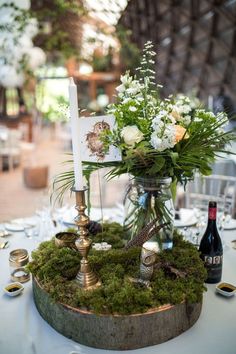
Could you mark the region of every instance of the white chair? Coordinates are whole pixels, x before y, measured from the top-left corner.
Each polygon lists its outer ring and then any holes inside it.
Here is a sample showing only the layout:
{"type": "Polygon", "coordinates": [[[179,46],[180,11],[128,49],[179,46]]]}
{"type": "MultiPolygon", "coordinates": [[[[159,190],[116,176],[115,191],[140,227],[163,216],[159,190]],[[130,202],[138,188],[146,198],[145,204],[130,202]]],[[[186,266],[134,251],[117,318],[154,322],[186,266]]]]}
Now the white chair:
{"type": "Polygon", "coordinates": [[[226,213],[232,215],[230,216],[235,217],[236,211],[236,178],[231,176],[214,175],[208,176],[204,176],[196,175],[193,181],[189,182],[186,188],[185,198],[186,208],[197,208],[203,210],[207,210],[209,200],[213,200],[218,202],[218,207],[226,213]]]}
{"type": "Polygon", "coordinates": [[[3,160],[6,159],[8,163],[8,166],[9,170],[13,169],[14,165],[20,163],[21,150],[20,146],[21,134],[22,133],[17,130],[13,129],[8,129],[7,131],[7,135],[6,139],[0,139],[0,148],[1,170],[3,170],[3,160]]]}
{"type": "Polygon", "coordinates": [[[236,176],[236,163],[235,156],[233,160],[233,155],[228,155],[223,158],[218,158],[214,163],[212,166],[212,174],[215,175],[232,176],[232,177],[236,176]]]}

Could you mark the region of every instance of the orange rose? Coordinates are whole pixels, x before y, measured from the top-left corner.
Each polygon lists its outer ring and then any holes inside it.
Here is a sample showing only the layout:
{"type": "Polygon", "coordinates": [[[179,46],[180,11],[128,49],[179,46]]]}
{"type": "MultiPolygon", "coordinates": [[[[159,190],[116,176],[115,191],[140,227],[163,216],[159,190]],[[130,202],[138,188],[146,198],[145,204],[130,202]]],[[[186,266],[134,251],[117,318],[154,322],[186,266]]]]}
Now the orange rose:
{"type": "Polygon", "coordinates": [[[175,139],[176,143],[177,143],[183,139],[183,138],[186,139],[190,136],[188,134],[184,134],[186,133],[186,129],[183,127],[179,125],[175,125],[175,139]]]}

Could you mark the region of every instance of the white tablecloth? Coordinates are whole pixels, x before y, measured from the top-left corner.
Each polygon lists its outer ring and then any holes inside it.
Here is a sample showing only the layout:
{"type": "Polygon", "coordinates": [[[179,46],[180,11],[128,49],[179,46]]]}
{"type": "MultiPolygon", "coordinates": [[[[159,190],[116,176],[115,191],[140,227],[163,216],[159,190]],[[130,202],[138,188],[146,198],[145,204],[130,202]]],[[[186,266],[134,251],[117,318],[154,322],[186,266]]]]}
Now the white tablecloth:
{"type": "MultiPolygon", "coordinates": [[[[25,248],[31,251],[35,246],[35,241],[26,237],[23,232],[15,232],[14,235],[9,237],[10,247],[7,249],[0,250],[0,283],[1,287],[0,304],[0,354],[67,354],[71,353],[89,354],[115,352],[86,347],[67,338],[58,333],[45,322],[39,314],[36,308],[33,300],[31,282],[25,283],[25,288],[23,294],[12,298],[7,296],[2,290],[5,285],[10,282],[10,273],[8,260],[10,251],[17,248],[25,248]]],[[[215,294],[215,285],[207,285],[208,291],[204,295],[202,312],[199,319],[193,327],[181,335],[167,342],[162,344],[133,351],[122,351],[127,353],[156,354],[236,354],[236,297],[226,298],[215,294]]],[[[232,231],[225,231],[223,236],[225,241],[223,275],[222,280],[236,285],[236,250],[232,249],[230,241],[236,237],[236,233],[233,229],[232,231]]]]}

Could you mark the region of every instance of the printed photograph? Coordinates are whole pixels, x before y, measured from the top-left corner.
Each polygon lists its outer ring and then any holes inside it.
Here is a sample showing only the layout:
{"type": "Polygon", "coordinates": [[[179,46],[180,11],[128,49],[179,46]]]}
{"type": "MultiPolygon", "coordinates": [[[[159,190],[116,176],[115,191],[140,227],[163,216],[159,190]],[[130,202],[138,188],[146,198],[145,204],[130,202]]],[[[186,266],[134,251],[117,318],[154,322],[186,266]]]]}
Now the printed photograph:
{"type": "Polygon", "coordinates": [[[115,124],[115,117],[111,115],[105,116],[81,117],[79,127],[80,125],[80,140],[82,148],[82,153],[81,153],[83,161],[100,162],[121,161],[121,154],[119,149],[112,145],[110,145],[108,150],[105,150],[103,142],[101,138],[101,134],[105,131],[113,131],[115,124]]]}

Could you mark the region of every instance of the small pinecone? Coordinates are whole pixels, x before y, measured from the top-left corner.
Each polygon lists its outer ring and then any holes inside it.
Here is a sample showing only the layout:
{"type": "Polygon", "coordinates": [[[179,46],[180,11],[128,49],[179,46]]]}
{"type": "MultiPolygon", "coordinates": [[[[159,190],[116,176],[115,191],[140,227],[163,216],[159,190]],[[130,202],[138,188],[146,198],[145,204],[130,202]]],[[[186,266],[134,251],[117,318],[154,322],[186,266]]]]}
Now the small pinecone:
{"type": "Polygon", "coordinates": [[[99,222],[93,221],[89,221],[88,226],[87,224],[87,228],[89,232],[89,234],[90,234],[94,236],[99,233],[102,232],[102,228],[101,224],[97,223],[99,222]]]}

